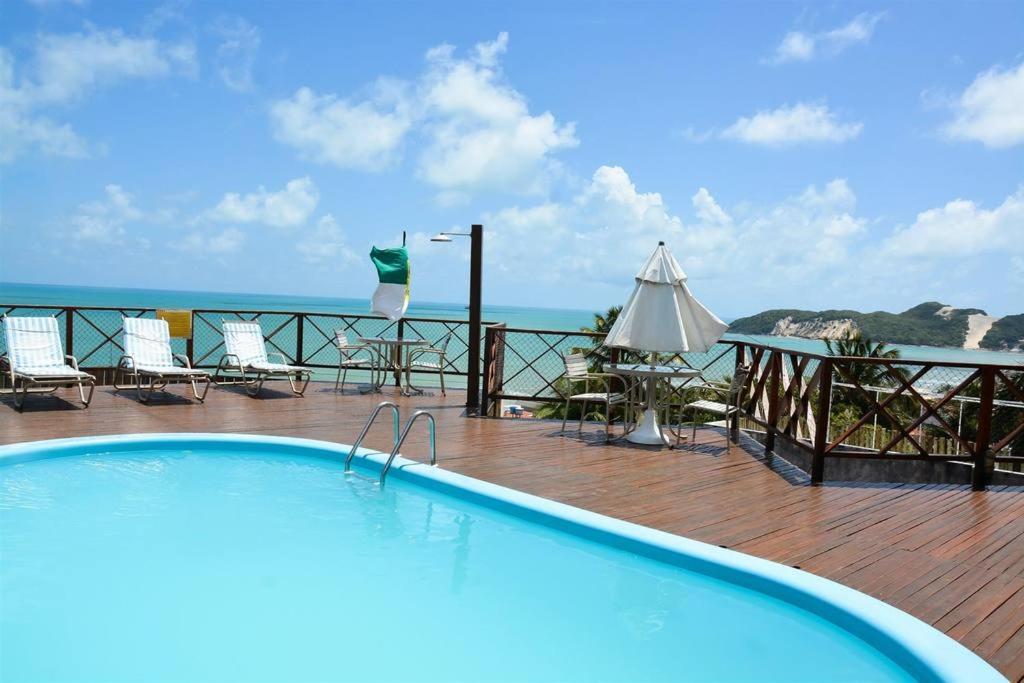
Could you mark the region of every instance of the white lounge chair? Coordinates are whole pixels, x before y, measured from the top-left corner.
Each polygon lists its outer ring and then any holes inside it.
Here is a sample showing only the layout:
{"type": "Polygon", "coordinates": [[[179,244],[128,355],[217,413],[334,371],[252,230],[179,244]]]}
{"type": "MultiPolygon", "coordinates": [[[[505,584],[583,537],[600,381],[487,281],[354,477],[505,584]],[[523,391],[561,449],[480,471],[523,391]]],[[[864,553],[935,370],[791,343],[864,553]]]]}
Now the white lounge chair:
{"type": "Polygon", "coordinates": [[[124,353],[121,357],[115,370],[113,384],[116,392],[134,387],[141,402],[148,402],[154,390],[164,390],[169,383],[189,382],[194,398],[202,404],[209,389],[210,377],[206,371],[192,368],[189,358],[184,354],[173,353],[167,320],[130,317],[124,317],[122,323],[124,332],[123,341],[124,353]],[[118,379],[128,379],[132,383],[123,385],[118,383],[118,379]],[[204,382],[204,387],[200,395],[196,382],[204,382]],[[176,365],[175,360],[179,361],[183,365],[176,365]],[[144,381],[147,391],[143,393],[144,381]]]}
{"type": "Polygon", "coordinates": [[[75,356],[64,354],[57,320],[52,317],[19,317],[5,316],[2,321],[7,348],[5,361],[8,366],[16,409],[22,411],[26,397],[31,388],[34,393],[51,393],[61,386],[77,385],[84,408],[89,406],[95,387],[95,377],[80,370],[75,356]],[[89,385],[89,394],[85,394],[84,385],[89,385]],[[20,399],[18,394],[19,386],[21,391],[20,399]]]}
{"type": "Polygon", "coordinates": [[[312,372],[310,368],[288,364],[284,355],[276,352],[268,355],[261,325],[255,321],[225,321],[222,325],[226,352],[219,362],[214,381],[219,384],[232,384],[216,379],[225,371],[239,372],[241,381],[250,397],[258,395],[266,378],[287,377],[293,393],[302,396],[308,385],[312,372]],[[269,355],[280,357],[281,362],[270,362],[269,355]],[[296,380],[301,381],[301,386],[296,385],[296,380]]]}

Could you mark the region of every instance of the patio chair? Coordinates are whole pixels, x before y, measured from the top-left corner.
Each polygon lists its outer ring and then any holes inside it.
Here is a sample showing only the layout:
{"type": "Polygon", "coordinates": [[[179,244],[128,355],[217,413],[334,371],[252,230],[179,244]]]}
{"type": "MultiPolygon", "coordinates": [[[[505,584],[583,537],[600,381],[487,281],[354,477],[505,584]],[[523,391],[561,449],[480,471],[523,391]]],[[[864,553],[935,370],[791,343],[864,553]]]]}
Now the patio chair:
{"type": "Polygon", "coordinates": [[[605,405],[605,439],[610,440],[611,414],[613,406],[627,403],[627,394],[632,391],[623,376],[607,373],[590,373],[584,354],[575,353],[563,356],[565,371],[562,378],[567,384],[566,400],[561,432],[565,432],[569,408],[573,401],[582,402],[578,431],[581,431],[588,403],[597,403],[605,405]],[[612,381],[618,381],[623,387],[623,392],[612,392],[612,381]],[[583,392],[574,394],[575,388],[583,383],[583,392]],[[592,383],[600,386],[602,391],[592,391],[592,383]]]}
{"type": "Polygon", "coordinates": [[[409,353],[406,369],[407,377],[407,384],[411,385],[411,372],[418,369],[428,371],[435,371],[439,373],[440,379],[440,386],[442,395],[446,395],[444,376],[446,361],[447,349],[455,332],[449,332],[436,347],[414,347],[409,353]]]}
{"type": "Polygon", "coordinates": [[[346,381],[347,373],[349,369],[360,369],[373,370],[375,366],[375,358],[373,349],[368,344],[351,344],[345,331],[337,330],[335,334],[335,345],[339,353],[339,361],[335,387],[336,392],[340,387],[343,391],[346,381]],[[369,357],[356,357],[361,352],[367,353],[369,357]]]}
{"type": "Polygon", "coordinates": [[[284,354],[277,352],[267,353],[265,342],[260,324],[255,321],[224,321],[222,325],[226,352],[220,360],[214,379],[216,384],[230,384],[234,382],[224,382],[217,379],[223,371],[239,372],[247,394],[254,397],[258,395],[265,380],[269,378],[287,377],[293,394],[302,396],[308,385],[312,372],[310,368],[288,364],[284,354]],[[269,356],[278,356],[282,362],[270,362],[269,356]]]}
{"type": "Polygon", "coordinates": [[[94,376],[79,369],[77,359],[73,356],[64,354],[57,320],[52,317],[20,317],[4,316],[3,326],[7,349],[4,359],[8,367],[15,407],[19,411],[23,410],[25,399],[30,390],[34,393],[54,393],[60,386],[77,385],[83,406],[87,408],[92,398],[96,380],[94,376]],[[88,397],[85,393],[84,384],[89,386],[88,397]],[[21,391],[20,399],[18,394],[19,386],[21,391]]]}
{"type": "Polygon", "coordinates": [[[167,320],[130,317],[125,317],[122,322],[124,331],[123,344],[124,352],[115,368],[113,385],[116,391],[135,388],[140,401],[147,404],[155,390],[165,390],[168,384],[186,382],[190,384],[194,398],[201,403],[205,400],[211,381],[208,372],[193,368],[187,355],[172,352],[169,326],[167,320]],[[200,381],[204,386],[201,394],[197,385],[200,381]],[[125,379],[130,381],[126,384],[118,382],[125,379]],[[182,363],[176,366],[175,361],[182,363]]]}
{"type": "Polygon", "coordinates": [[[681,407],[679,419],[680,425],[676,443],[677,447],[682,438],[683,415],[689,410],[693,412],[691,444],[695,438],[698,422],[697,417],[701,412],[722,416],[725,421],[725,433],[728,453],[731,446],[731,440],[729,436],[729,419],[740,411],[744,388],[751,370],[749,366],[740,366],[736,369],[730,382],[706,382],[699,384],[692,384],[687,387],[688,391],[696,391],[709,392],[716,397],[720,397],[720,401],[704,399],[687,402],[681,407]]]}

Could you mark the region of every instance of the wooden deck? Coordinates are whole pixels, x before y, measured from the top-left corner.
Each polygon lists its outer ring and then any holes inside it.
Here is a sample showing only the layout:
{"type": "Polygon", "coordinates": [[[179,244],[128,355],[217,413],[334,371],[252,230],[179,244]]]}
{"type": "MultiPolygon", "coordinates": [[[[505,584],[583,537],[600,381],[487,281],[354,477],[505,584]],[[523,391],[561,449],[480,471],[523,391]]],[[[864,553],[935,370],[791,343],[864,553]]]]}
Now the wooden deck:
{"type": "MultiPolygon", "coordinates": [[[[1024,680],[1024,490],[995,487],[985,492],[972,492],[966,487],[927,485],[809,485],[807,476],[779,459],[765,459],[760,448],[750,440],[726,453],[721,432],[699,431],[696,445],[675,451],[603,444],[596,427],[585,428],[583,436],[558,434],[559,423],[528,420],[469,419],[464,416],[460,391],[447,396],[396,397],[405,413],[414,408],[430,409],[438,419],[439,464],[454,471],[627,520],[802,568],[880,598],[941,629],[982,656],[1013,680],[1024,680]]],[[[171,395],[142,406],[129,391],[116,395],[110,387],[97,388],[93,406],[84,411],[58,397],[31,397],[23,415],[15,411],[8,396],[0,407],[0,443],[82,435],[179,431],[264,433],[351,442],[381,395],[335,394],[328,385],[313,384],[304,399],[266,389],[264,398],[250,399],[240,390],[214,388],[204,406],[171,395]]],[[[387,448],[390,434],[384,423],[366,439],[369,447],[387,448]]],[[[426,453],[424,442],[417,434],[402,451],[415,460],[426,453]]],[[[72,392],[60,392],[70,401],[72,392]]]]}

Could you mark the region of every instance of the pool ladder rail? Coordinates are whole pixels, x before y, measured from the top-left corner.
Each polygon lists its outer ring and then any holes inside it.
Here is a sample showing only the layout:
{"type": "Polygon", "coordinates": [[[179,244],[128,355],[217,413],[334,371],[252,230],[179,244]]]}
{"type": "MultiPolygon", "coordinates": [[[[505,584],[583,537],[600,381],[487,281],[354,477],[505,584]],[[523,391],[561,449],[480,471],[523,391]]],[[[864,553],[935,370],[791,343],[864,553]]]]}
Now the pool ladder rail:
{"type": "Polygon", "coordinates": [[[351,462],[356,452],[372,426],[383,409],[389,408],[392,414],[393,434],[393,447],[380,473],[379,485],[384,488],[386,477],[401,447],[415,422],[421,417],[425,417],[428,421],[430,465],[436,467],[436,420],[430,412],[423,410],[418,410],[412,414],[401,431],[399,430],[400,412],[398,405],[390,401],[383,401],[377,405],[368,418],[362,430],[352,446],[346,458],[344,472],[351,472],[351,462]]]}

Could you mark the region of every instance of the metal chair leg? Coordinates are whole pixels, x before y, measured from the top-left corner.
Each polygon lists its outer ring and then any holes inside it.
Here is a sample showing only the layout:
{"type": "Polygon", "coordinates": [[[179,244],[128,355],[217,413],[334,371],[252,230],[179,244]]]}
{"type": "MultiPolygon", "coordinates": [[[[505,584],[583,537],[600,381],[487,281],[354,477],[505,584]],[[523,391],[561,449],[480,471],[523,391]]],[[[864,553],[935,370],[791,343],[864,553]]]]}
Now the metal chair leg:
{"type": "Polygon", "coordinates": [[[587,402],[585,399],[582,403],[581,413],[578,426],[578,432],[582,432],[582,427],[586,414],[587,402]]]}

